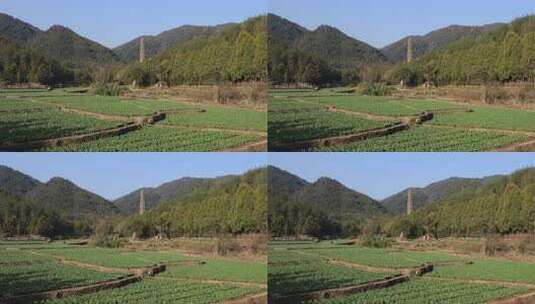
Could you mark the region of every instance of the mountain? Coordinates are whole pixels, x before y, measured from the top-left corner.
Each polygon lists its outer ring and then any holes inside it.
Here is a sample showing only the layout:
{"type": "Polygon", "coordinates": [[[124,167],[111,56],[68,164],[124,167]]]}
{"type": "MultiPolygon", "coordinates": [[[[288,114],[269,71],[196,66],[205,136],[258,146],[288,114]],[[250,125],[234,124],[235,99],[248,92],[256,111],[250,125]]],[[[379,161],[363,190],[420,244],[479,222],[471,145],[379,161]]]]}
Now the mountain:
{"type": "Polygon", "coordinates": [[[513,82],[518,81],[529,81],[533,79],[533,71],[535,59],[535,15],[519,18],[508,24],[489,29],[481,34],[468,36],[427,53],[411,63],[400,65],[390,73],[393,77],[391,81],[398,82],[402,80],[409,85],[418,85],[422,83],[428,83],[436,85],[447,85],[451,84],[458,85],[513,82]]]}
{"type": "Polygon", "coordinates": [[[100,216],[119,214],[119,209],[105,199],[95,194],[81,188],[69,181],[58,177],[52,179],[45,184],[27,175],[20,172],[4,166],[0,166],[0,191],[12,197],[15,197],[22,201],[30,202],[42,208],[54,211],[63,216],[70,219],[89,217],[94,218],[100,216]]]}
{"type": "Polygon", "coordinates": [[[55,60],[61,63],[66,67],[76,69],[88,66],[96,66],[119,63],[120,59],[113,51],[97,43],[79,35],[70,29],[59,25],[55,25],[44,31],[30,24],[8,15],[4,14],[0,14],[0,34],[13,42],[30,49],[35,52],[45,56],[48,60],[55,60]]]}
{"type": "Polygon", "coordinates": [[[361,223],[369,219],[387,214],[386,208],[368,196],[348,188],[337,181],[326,177],[319,179],[312,184],[295,175],[275,167],[268,167],[268,192],[269,208],[268,223],[272,234],[276,236],[293,235],[309,235],[314,236],[337,235],[349,235],[362,228],[361,223]]]}
{"type": "Polygon", "coordinates": [[[42,33],[42,31],[30,24],[11,16],[6,14],[0,13],[0,33],[11,41],[22,44],[32,40],[36,37],[42,33]]]}
{"type": "Polygon", "coordinates": [[[222,176],[224,177],[212,178],[183,178],[163,184],[155,188],[144,188],[136,190],[128,194],[113,201],[114,205],[118,207],[124,214],[132,214],[138,212],[139,208],[140,195],[140,191],[144,189],[144,195],[146,210],[149,210],[163,203],[174,201],[180,201],[194,194],[198,191],[205,191],[229,180],[235,178],[235,176],[222,176]]]}
{"type": "Polygon", "coordinates": [[[418,209],[409,216],[392,217],[391,222],[385,226],[388,233],[393,236],[398,236],[402,232],[408,237],[418,237],[425,234],[429,234],[438,237],[459,236],[463,237],[472,236],[485,236],[489,234],[532,233],[534,229],[535,213],[535,168],[526,168],[505,176],[497,176],[486,179],[484,184],[473,191],[467,191],[442,199],[438,204],[431,204],[418,209]]]}
{"type": "Polygon", "coordinates": [[[212,35],[221,30],[235,24],[225,24],[211,27],[209,26],[197,26],[187,25],[183,26],[163,32],[155,36],[147,36],[138,37],[129,42],[112,49],[124,62],[132,62],[139,59],[140,39],[143,37],[145,46],[146,56],[149,58],[161,53],[168,49],[195,38],[199,37],[212,35]]]}
{"type": "Polygon", "coordinates": [[[229,176],[213,180],[214,185],[206,189],[196,191],[185,197],[171,199],[169,202],[160,204],[143,215],[131,215],[122,226],[124,230],[123,234],[130,235],[134,232],[141,237],[151,237],[162,233],[171,237],[190,236],[211,236],[225,234],[266,233],[266,217],[268,202],[266,193],[267,187],[266,169],[262,168],[247,172],[238,176],[229,176]]]}
{"type": "Polygon", "coordinates": [[[142,64],[134,63],[130,64],[124,74],[124,82],[129,83],[133,81],[146,86],[159,82],[168,84],[172,86],[186,84],[211,84],[225,82],[267,81],[266,67],[268,54],[267,35],[267,20],[265,16],[259,16],[247,20],[242,23],[224,26],[210,35],[202,35],[179,44],[164,51],[158,55],[147,60],[142,64]]]}
{"type": "Polygon", "coordinates": [[[47,57],[58,61],[70,68],[81,68],[87,66],[100,66],[110,64],[116,64],[120,62],[119,57],[111,50],[97,43],[79,35],[70,29],[59,25],[55,25],[38,35],[29,42],[29,46],[47,57]]]}
{"type": "Polygon", "coordinates": [[[22,197],[26,195],[39,186],[41,182],[31,177],[20,172],[5,166],[0,166],[0,190],[9,195],[17,197],[22,197]]]}
{"type": "Polygon", "coordinates": [[[381,49],[381,51],[392,63],[398,63],[406,61],[407,57],[407,42],[409,38],[412,38],[413,46],[413,54],[414,58],[418,58],[427,53],[445,46],[466,37],[476,37],[482,34],[495,29],[504,25],[501,23],[497,23],[481,26],[465,26],[455,25],[433,31],[423,36],[409,36],[404,38],[381,49]]]}
{"type": "Polygon", "coordinates": [[[480,179],[464,178],[451,178],[431,184],[423,188],[410,188],[386,198],[380,202],[387,209],[389,213],[396,214],[402,214],[406,212],[408,191],[412,190],[414,210],[434,203],[439,203],[452,196],[465,194],[471,192],[473,192],[482,186],[493,182],[502,177],[503,176],[492,176],[480,179]]]}
{"type": "Polygon", "coordinates": [[[276,15],[270,14],[268,23],[270,38],[286,45],[291,48],[295,48],[306,53],[323,60],[336,69],[350,69],[361,66],[371,64],[382,63],[386,62],[386,58],[380,51],[365,43],[349,36],[334,27],[323,25],[312,31],[308,30],[297,24],[276,15]]]}
{"type": "Polygon", "coordinates": [[[96,217],[113,215],[119,213],[119,209],[105,199],[95,194],[81,188],[69,181],[58,177],[54,177],[46,183],[40,184],[25,196],[28,200],[36,203],[45,208],[57,211],[64,215],[68,218],[73,219],[85,217],[96,217]]]}

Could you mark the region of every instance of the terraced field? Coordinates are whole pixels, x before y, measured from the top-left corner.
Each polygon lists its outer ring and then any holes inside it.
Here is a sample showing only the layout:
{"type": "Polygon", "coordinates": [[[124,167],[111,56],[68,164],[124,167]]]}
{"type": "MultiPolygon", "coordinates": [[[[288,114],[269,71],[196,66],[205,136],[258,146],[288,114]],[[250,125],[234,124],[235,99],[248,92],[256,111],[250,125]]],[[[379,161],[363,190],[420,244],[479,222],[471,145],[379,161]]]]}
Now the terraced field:
{"type": "Polygon", "coordinates": [[[471,105],[439,100],[365,96],[345,93],[331,89],[318,91],[306,90],[272,90],[270,94],[268,124],[270,150],[279,151],[292,151],[301,146],[290,143],[315,140],[308,145],[310,151],[325,152],[466,152],[506,150],[517,151],[535,148],[531,143],[535,141],[535,111],[524,110],[492,106],[471,105]],[[366,132],[383,127],[396,122],[407,123],[408,131],[401,128],[388,132],[366,132]],[[342,141],[335,141],[332,137],[347,135],[351,138],[342,141]]]}
{"type": "Polygon", "coordinates": [[[23,151],[40,150],[63,151],[156,151],[167,152],[196,151],[217,151],[253,147],[260,150],[267,139],[267,112],[235,107],[194,104],[171,100],[157,99],[125,98],[82,94],[74,90],[34,90],[10,89],[0,91],[0,151],[23,151]],[[150,128],[151,124],[159,128],[150,128]]]}
{"type": "Polygon", "coordinates": [[[159,251],[116,249],[109,249],[70,245],[63,242],[4,242],[0,242],[0,303],[116,303],[154,303],[158,304],[179,303],[205,304],[252,298],[260,298],[267,292],[267,268],[264,262],[251,262],[213,257],[189,256],[176,251],[159,251]],[[163,272],[152,274],[146,270],[157,264],[166,265],[163,272]],[[56,297],[53,291],[68,289],[68,293],[62,292],[64,296],[56,297]],[[105,286],[99,289],[87,289],[94,284],[105,286]],[[120,280],[129,280],[121,285],[111,285],[120,280]],[[69,290],[76,287],[82,288],[85,292],[69,290]]]}
{"type": "Polygon", "coordinates": [[[528,135],[512,134],[506,134],[493,131],[475,131],[459,129],[443,128],[438,128],[430,126],[416,126],[408,130],[386,136],[373,138],[349,144],[330,147],[322,147],[313,149],[313,151],[320,152],[342,152],[346,151],[357,152],[395,152],[399,151],[408,152],[474,152],[487,150],[501,147],[506,145],[529,140],[528,135]]]}
{"type": "Polygon", "coordinates": [[[394,118],[391,122],[377,121],[330,112],[320,105],[307,103],[286,99],[271,99],[269,104],[268,123],[268,132],[270,145],[290,143],[320,138],[339,136],[356,133],[369,129],[379,128],[395,122],[394,118]]]}
{"type": "Polygon", "coordinates": [[[346,245],[342,242],[279,242],[269,243],[269,267],[268,271],[270,303],[310,303],[325,304],[366,303],[417,303],[421,304],[440,303],[490,303],[497,300],[528,295],[535,292],[535,264],[496,259],[461,257],[438,251],[423,252],[395,248],[385,249],[365,248],[355,245],[346,245]],[[424,267],[428,270],[418,275],[414,272],[424,267]]]}
{"type": "Polygon", "coordinates": [[[60,147],[42,149],[43,151],[56,152],[149,152],[157,151],[162,152],[198,152],[217,151],[232,147],[243,145],[250,142],[260,141],[263,137],[255,135],[238,134],[214,131],[203,131],[192,129],[170,128],[155,126],[151,126],[119,136],[100,139],[82,143],[68,145],[60,147]]]}

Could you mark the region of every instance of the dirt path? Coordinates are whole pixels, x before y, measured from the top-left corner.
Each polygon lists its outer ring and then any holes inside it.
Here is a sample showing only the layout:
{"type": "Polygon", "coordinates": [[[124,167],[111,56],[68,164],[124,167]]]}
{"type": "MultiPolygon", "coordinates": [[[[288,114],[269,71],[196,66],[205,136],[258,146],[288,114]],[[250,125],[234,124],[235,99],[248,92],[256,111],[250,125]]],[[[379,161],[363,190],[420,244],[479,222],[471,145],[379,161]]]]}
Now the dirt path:
{"type": "Polygon", "coordinates": [[[275,152],[289,152],[306,150],[311,148],[320,147],[328,147],[346,144],[361,141],[372,138],[384,136],[407,130],[411,127],[407,124],[401,123],[380,128],[362,131],[362,132],[347,135],[301,141],[297,142],[272,144],[269,146],[269,150],[275,152]]]}
{"type": "Polygon", "coordinates": [[[450,278],[429,277],[425,277],[426,280],[449,281],[464,283],[482,284],[489,285],[495,285],[511,287],[521,287],[525,288],[534,289],[535,291],[535,284],[516,282],[505,281],[493,280],[484,280],[472,279],[450,278]]]}
{"type": "Polygon", "coordinates": [[[173,125],[159,124],[156,126],[164,128],[180,129],[189,130],[205,131],[212,132],[226,132],[238,134],[243,135],[254,135],[258,136],[267,137],[267,132],[257,131],[252,130],[234,129],[207,127],[187,126],[173,125]]]}
{"type": "Polygon", "coordinates": [[[263,152],[267,151],[268,144],[268,140],[262,140],[264,141],[250,143],[235,147],[223,149],[221,152],[263,152]]]}
{"type": "Polygon", "coordinates": [[[489,302],[489,304],[531,304],[535,303],[535,292],[530,292],[530,293],[514,296],[510,298],[497,300],[489,302]]]}
{"type": "Polygon", "coordinates": [[[386,278],[382,280],[367,282],[359,285],[340,288],[329,289],[309,292],[291,295],[275,296],[270,297],[269,303],[278,304],[293,304],[308,301],[330,299],[377,289],[388,288],[409,281],[410,277],[406,275],[397,276],[386,278]]]}
{"type": "Polygon", "coordinates": [[[220,304],[267,304],[268,300],[268,295],[266,292],[259,294],[248,295],[248,296],[236,299],[224,301],[225,302],[220,302],[220,304]]]}
{"type": "Polygon", "coordinates": [[[531,140],[524,142],[510,144],[496,149],[492,149],[492,150],[488,152],[530,152],[535,151],[535,139],[531,139],[531,140]]]}
{"type": "Polygon", "coordinates": [[[180,281],[184,281],[200,283],[220,285],[232,285],[244,287],[254,287],[263,288],[267,289],[268,288],[267,284],[252,282],[235,281],[225,280],[202,279],[192,278],[183,278],[163,277],[157,277],[157,279],[162,280],[180,281]]]}

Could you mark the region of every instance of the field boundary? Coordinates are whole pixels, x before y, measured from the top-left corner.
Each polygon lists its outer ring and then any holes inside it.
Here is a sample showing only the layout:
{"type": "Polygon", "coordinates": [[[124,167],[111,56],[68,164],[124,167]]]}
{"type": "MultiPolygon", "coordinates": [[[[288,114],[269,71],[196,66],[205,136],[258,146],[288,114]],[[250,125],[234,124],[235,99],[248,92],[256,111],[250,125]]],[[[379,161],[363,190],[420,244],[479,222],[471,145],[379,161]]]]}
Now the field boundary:
{"type": "Polygon", "coordinates": [[[119,279],[105,281],[89,285],[55,290],[35,293],[4,298],[2,299],[2,303],[9,304],[19,304],[34,303],[32,302],[52,299],[56,299],[94,293],[104,290],[119,288],[142,281],[145,277],[149,276],[151,277],[166,270],[166,265],[158,265],[146,270],[145,272],[138,274],[132,274],[117,278],[119,279]]]}
{"type": "Polygon", "coordinates": [[[290,143],[285,143],[269,144],[269,150],[273,152],[287,152],[300,151],[318,147],[328,147],[362,141],[367,139],[389,135],[410,129],[410,125],[406,123],[400,123],[380,128],[372,129],[353,134],[309,140],[290,143]]]}
{"type": "Polygon", "coordinates": [[[224,301],[225,302],[220,302],[220,304],[267,304],[268,300],[268,296],[267,292],[262,292],[264,293],[250,295],[236,299],[224,301]]]}
{"type": "Polygon", "coordinates": [[[404,283],[410,280],[410,276],[406,275],[397,275],[399,276],[387,277],[385,279],[367,282],[359,285],[340,288],[329,289],[309,292],[291,295],[270,297],[269,303],[280,304],[291,304],[314,300],[321,300],[335,298],[353,294],[365,292],[370,290],[386,288],[399,284],[404,283]]]}

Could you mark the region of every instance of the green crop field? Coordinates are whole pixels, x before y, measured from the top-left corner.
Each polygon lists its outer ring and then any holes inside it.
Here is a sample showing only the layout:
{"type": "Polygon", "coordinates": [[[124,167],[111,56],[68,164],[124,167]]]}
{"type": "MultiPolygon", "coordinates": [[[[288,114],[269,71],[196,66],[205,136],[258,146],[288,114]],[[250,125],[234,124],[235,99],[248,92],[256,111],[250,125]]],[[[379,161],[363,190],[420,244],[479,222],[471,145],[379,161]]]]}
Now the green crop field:
{"type": "Polygon", "coordinates": [[[312,301],[307,303],[336,304],[382,304],[386,303],[399,304],[428,304],[432,303],[451,304],[457,304],[461,303],[472,304],[486,303],[490,300],[508,297],[520,293],[525,292],[527,288],[517,288],[479,284],[474,284],[447,282],[443,282],[420,279],[416,279],[407,283],[397,285],[391,288],[375,290],[336,299],[321,301],[312,301]]]}
{"type": "Polygon", "coordinates": [[[24,303],[100,303],[154,303],[158,304],[177,303],[207,304],[216,303],[262,294],[267,291],[267,267],[265,263],[214,257],[190,256],[175,250],[158,251],[154,250],[110,249],[73,245],[63,242],[1,241],[0,246],[0,302],[12,300],[14,297],[69,288],[80,287],[112,281],[133,274],[136,268],[146,268],[160,263],[166,266],[164,271],[153,276],[145,276],[140,281],[121,286],[81,295],[74,295],[59,299],[24,301],[24,303]]]}
{"type": "Polygon", "coordinates": [[[242,130],[265,131],[267,128],[267,113],[264,112],[246,109],[230,108],[211,106],[203,107],[204,112],[196,112],[188,113],[185,115],[171,115],[163,122],[164,124],[194,127],[217,128],[242,130]]]}
{"type": "Polygon", "coordinates": [[[105,304],[128,303],[138,303],[142,304],[149,303],[161,304],[182,303],[208,304],[221,302],[257,293],[262,292],[262,289],[253,287],[239,287],[234,285],[214,284],[208,284],[178,280],[150,279],[139,283],[130,285],[123,288],[104,291],[72,298],[45,301],[44,304],[105,304]]]}
{"type": "Polygon", "coordinates": [[[372,273],[354,269],[336,266],[328,263],[327,259],[315,254],[309,254],[280,248],[278,249],[270,249],[269,253],[268,276],[269,291],[271,295],[280,296],[290,294],[295,294],[304,292],[355,285],[365,282],[384,278],[390,273],[372,273]]]}
{"type": "Polygon", "coordinates": [[[224,150],[226,148],[233,147],[256,141],[261,140],[261,137],[256,135],[246,135],[212,131],[200,131],[192,129],[169,128],[154,126],[152,127],[146,127],[138,131],[131,132],[121,136],[105,138],[84,143],[68,145],[63,147],[44,149],[44,151],[57,152],[74,152],[78,151],[83,152],[150,152],[154,151],[165,152],[196,152],[224,150]]]}
{"type": "Polygon", "coordinates": [[[56,90],[4,89],[0,91],[0,150],[13,149],[13,144],[17,144],[17,150],[68,151],[76,152],[91,151],[105,151],[198,152],[224,150],[266,141],[267,136],[267,111],[245,109],[236,107],[196,104],[164,99],[146,99],[88,95],[75,90],[60,89],[56,90]],[[132,131],[125,133],[115,132],[102,139],[97,140],[93,137],[85,137],[83,141],[65,146],[28,145],[30,142],[91,134],[116,128],[127,123],[139,122],[139,117],[148,118],[157,112],[167,112],[164,118],[154,124],[155,129],[145,123],[139,126],[144,128],[139,131],[132,131]]]}
{"type": "Polygon", "coordinates": [[[418,126],[405,131],[386,136],[373,138],[366,140],[349,144],[331,147],[325,147],[313,149],[313,151],[320,152],[341,152],[345,151],[358,152],[475,152],[488,150],[506,145],[528,140],[530,138],[525,135],[510,135],[489,131],[471,131],[459,129],[442,128],[438,128],[427,126],[418,126]]]}
{"type": "Polygon", "coordinates": [[[278,304],[277,299],[289,295],[302,297],[301,303],[342,304],[351,303],[483,303],[535,291],[535,264],[508,261],[503,259],[486,259],[478,257],[461,257],[439,251],[416,251],[397,248],[378,249],[374,248],[366,248],[340,241],[309,242],[305,241],[278,241],[269,243],[269,256],[268,279],[270,288],[269,292],[274,304],[278,304]],[[410,276],[408,280],[380,289],[342,294],[329,299],[311,301],[301,295],[308,292],[343,288],[383,279],[429,264],[434,266],[429,272],[419,276],[410,276]],[[514,285],[520,283],[525,285],[514,285]]]}
{"type": "Polygon", "coordinates": [[[338,108],[357,112],[361,112],[378,115],[391,116],[408,116],[417,115],[423,112],[428,111],[454,109],[458,109],[461,107],[448,102],[441,101],[425,100],[409,99],[403,100],[384,98],[386,97],[364,96],[347,95],[347,96],[322,97],[305,99],[306,101],[315,102],[324,105],[332,105],[338,108]]]}
{"type": "Polygon", "coordinates": [[[268,123],[270,145],[280,151],[279,144],[289,144],[305,140],[330,138],[334,136],[355,134],[371,129],[383,127],[399,120],[408,122],[425,112],[433,113],[432,119],[423,122],[424,128],[411,122],[409,130],[350,143],[327,146],[316,146],[309,150],[319,152],[464,152],[487,151],[505,148],[516,149],[519,144],[535,141],[535,111],[491,106],[464,104],[441,100],[410,98],[364,96],[353,93],[339,93],[334,89],[329,89],[317,91],[284,89],[270,91],[268,123]],[[443,129],[432,128],[429,126],[447,127],[443,129]]]}
{"type": "Polygon", "coordinates": [[[338,136],[356,133],[365,130],[379,128],[389,124],[389,122],[371,120],[327,111],[323,106],[285,99],[271,99],[269,104],[268,123],[268,131],[270,144],[289,143],[313,139],[338,136]]]}
{"type": "Polygon", "coordinates": [[[17,295],[78,286],[86,285],[119,277],[122,273],[103,273],[61,264],[52,257],[36,255],[28,251],[12,250],[4,250],[0,249],[0,293],[4,295],[17,295]]]}
{"type": "Polygon", "coordinates": [[[376,267],[396,268],[405,268],[416,267],[426,263],[440,262],[457,261],[461,259],[458,257],[435,252],[427,253],[412,251],[404,251],[377,249],[350,246],[346,247],[308,250],[307,252],[314,253],[324,257],[332,258],[343,261],[349,262],[353,262],[358,264],[376,267]]]}

